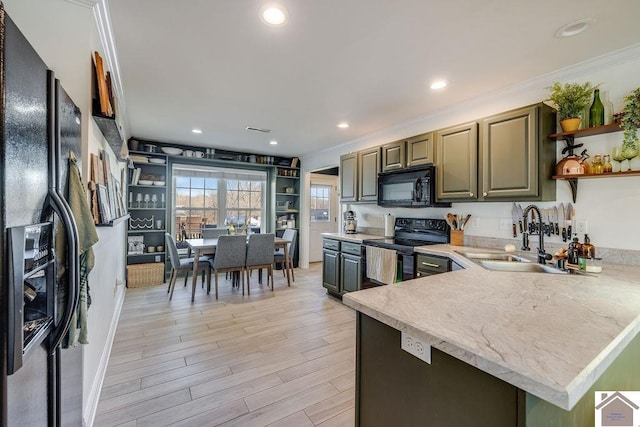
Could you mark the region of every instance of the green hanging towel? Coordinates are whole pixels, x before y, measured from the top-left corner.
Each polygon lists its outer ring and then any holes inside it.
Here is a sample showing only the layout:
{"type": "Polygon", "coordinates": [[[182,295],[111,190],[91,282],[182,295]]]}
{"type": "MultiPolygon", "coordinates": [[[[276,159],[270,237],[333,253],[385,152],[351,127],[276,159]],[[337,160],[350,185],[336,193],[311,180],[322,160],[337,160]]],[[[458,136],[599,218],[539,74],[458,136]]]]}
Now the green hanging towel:
{"type": "Polygon", "coordinates": [[[79,240],[78,245],[80,275],[79,302],[68,332],[67,345],[88,344],[87,312],[91,302],[88,276],[94,266],[95,259],[92,247],[98,240],[97,232],[87,198],[75,155],[70,152],[69,159],[68,188],[68,195],[67,199],[76,222],[79,240]]]}

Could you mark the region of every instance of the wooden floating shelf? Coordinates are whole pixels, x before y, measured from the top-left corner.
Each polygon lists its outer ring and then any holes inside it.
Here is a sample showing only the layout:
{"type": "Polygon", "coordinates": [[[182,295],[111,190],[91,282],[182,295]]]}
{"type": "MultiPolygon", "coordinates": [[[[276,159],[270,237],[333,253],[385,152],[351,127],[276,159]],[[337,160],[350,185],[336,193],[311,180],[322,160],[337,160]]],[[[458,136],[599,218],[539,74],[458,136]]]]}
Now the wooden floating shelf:
{"type": "Polygon", "coordinates": [[[616,132],[622,131],[620,124],[616,123],[606,125],[582,129],[576,131],[566,132],[552,134],[548,137],[558,140],[563,140],[569,138],[577,138],[597,135],[616,132]]]}
{"type": "Polygon", "coordinates": [[[554,179],[565,179],[563,180],[572,179],[578,179],[601,178],[609,178],[629,176],[640,176],[640,171],[623,171],[625,172],[620,172],[601,174],[589,174],[567,175],[556,175],[551,177],[554,179]]]}

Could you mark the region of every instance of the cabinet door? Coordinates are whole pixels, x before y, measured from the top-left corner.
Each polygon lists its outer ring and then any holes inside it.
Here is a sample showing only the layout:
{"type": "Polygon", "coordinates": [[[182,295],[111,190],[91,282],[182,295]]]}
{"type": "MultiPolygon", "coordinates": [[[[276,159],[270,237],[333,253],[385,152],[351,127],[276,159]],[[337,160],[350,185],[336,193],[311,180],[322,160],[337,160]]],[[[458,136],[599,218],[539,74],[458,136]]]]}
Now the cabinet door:
{"type": "Polygon", "coordinates": [[[434,163],[434,149],[433,132],[415,136],[408,139],[406,143],[407,149],[407,167],[434,163]]]}
{"type": "Polygon", "coordinates": [[[405,147],[406,143],[405,140],[402,140],[387,144],[386,144],[381,147],[382,151],[382,170],[385,171],[399,169],[404,168],[406,164],[405,161],[406,156],[405,151],[405,147]]]}
{"type": "Polygon", "coordinates": [[[323,286],[332,292],[336,293],[340,293],[339,280],[339,253],[335,251],[325,250],[323,253],[323,286]]]}
{"type": "Polygon", "coordinates": [[[359,290],[361,285],[362,277],[361,271],[362,267],[362,258],[359,256],[349,255],[344,253],[340,255],[340,280],[342,287],[342,293],[350,292],[359,290]]]}
{"type": "Polygon", "coordinates": [[[436,133],[436,173],[437,177],[436,184],[436,200],[475,200],[477,196],[478,178],[477,172],[478,152],[477,123],[473,122],[441,130],[436,133]]]}
{"type": "Polygon", "coordinates": [[[482,159],[482,195],[484,199],[532,197],[538,196],[538,161],[537,108],[533,106],[490,117],[482,121],[481,143],[482,159]]]}
{"type": "Polygon", "coordinates": [[[380,171],[380,147],[375,147],[375,148],[359,152],[358,155],[359,178],[358,187],[359,201],[377,201],[378,186],[377,183],[378,174],[380,171]]]}
{"type": "Polygon", "coordinates": [[[358,192],[357,183],[358,185],[357,162],[357,153],[350,153],[340,157],[340,180],[341,196],[340,201],[342,202],[357,201],[358,192]]]}

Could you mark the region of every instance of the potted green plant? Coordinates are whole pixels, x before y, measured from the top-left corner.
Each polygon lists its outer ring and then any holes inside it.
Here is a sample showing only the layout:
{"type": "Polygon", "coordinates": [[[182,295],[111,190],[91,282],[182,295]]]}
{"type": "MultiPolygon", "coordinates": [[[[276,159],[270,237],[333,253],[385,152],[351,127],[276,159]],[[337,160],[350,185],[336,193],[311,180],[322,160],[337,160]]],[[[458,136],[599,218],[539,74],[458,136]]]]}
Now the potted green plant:
{"type": "Polygon", "coordinates": [[[562,84],[558,82],[554,82],[550,88],[550,97],[546,100],[551,102],[553,107],[557,110],[561,126],[564,132],[576,131],[579,127],[582,113],[590,102],[592,93],[599,85],[594,85],[590,82],[586,82],[582,84],[574,83],[568,83],[562,84]]]}
{"type": "Polygon", "coordinates": [[[638,129],[640,126],[640,88],[637,88],[624,98],[625,104],[622,112],[621,121],[621,126],[624,132],[623,140],[622,155],[625,158],[629,159],[638,156],[638,129]]]}

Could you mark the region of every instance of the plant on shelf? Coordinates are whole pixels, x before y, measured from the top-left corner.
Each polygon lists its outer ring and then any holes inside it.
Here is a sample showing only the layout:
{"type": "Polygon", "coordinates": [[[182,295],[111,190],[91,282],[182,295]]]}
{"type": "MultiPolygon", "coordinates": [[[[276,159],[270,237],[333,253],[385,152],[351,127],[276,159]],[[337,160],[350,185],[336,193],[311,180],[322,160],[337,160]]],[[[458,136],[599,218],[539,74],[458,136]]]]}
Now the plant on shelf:
{"type": "Polygon", "coordinates": [[[590,82],[586,82],[582,84],[574,83],[568,83],[562,84],[558,82],[554,82],[550,88],[550,97],[545,101],[550,101],[558,112],[560,123],[564,132],[576,131],[580,127],[581,116],[584,110],[589,104],[593,91],[600,85],[594,85],[590,82]]]}
{"type": "Polygon", "coordinates": [[[622,154],[623,158],[630,159],[639,155],[638,140],[638,128],[640,128],[640,88],[637,88],[624,98],[625,104],[622,112],[621,123],[624,133],[623,139],[622,154]]]}

